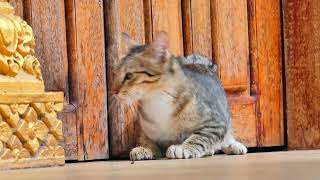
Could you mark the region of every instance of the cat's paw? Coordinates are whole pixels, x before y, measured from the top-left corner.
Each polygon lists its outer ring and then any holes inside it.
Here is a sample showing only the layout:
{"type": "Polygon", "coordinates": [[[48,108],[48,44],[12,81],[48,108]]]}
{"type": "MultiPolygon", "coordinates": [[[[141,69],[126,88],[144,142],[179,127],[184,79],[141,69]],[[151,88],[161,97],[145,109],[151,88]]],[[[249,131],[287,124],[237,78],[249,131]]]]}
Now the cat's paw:
{"type": "Polygon", "coordinates": [[[244,145],[239,142],[235,141],[235,142],[229,145],[222,146],[222,150],[225,154],[234,155],[242,155],[247,153],[247,149],[244,145]]]}
{"type": "Polygon", "coordinates": [[[155,159],[153,152],[149,148],[141,147],[137,147],[133,149],[132,149],[130,153],[130,160],[133,161],[146,160],[150,160],[155,159]]]}
{"type": "Polygon", "coordinates": [[[167,149],[166,156],[167,158],[172,159],[184,159],[195,158],[199,158],[204,156],[204,153],[201,152],[195,149],[185,145],[172,145],[167,149]]]}

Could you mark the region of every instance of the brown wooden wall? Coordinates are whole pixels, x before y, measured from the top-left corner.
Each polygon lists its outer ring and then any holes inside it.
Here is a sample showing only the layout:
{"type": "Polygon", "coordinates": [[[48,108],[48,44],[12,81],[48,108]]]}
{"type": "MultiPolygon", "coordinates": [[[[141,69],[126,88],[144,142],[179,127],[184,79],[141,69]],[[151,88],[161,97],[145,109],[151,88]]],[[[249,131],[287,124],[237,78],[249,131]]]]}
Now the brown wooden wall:
{"type": "Polygon", "coordinates": [[[316,0],[301,1],[285,0],[283,2],[284,26],[285,63],[286,71],[287,100],[288,142],[289,149],[305,149],[320,148],[320,7],[320,1],[316,0]]]}
{"type": "Polygon", "coordinates": [[[25,18],[33,28],[36,40],[36,54],[42,63],[47,90],[64,92],[66,104],[63,115],[66,153],[68,159],[75,160],[106,159],[110,156],[117,158],[124,156],[135,144],[135,139],[139,131],[136,114],[129,109],[125,110],[125,114],[114,113],[108,114],[107,102],[108,96],[107,90],[112,87],[112,65],[118,62],[121,53],[120,32],[126,32],[136,40],[142,43],[150,43],[157,33],[162,30],[167,31],[170,38],[170,50],[176,55],[188,55],[194,53],[202,54],[214,59],[219,67],[219,75],[222,80],[228,95],[234,119],[235,134],[239,140],[252,147],[284,146],[283,113],[281,15],[280,0],[259,1],[253,0],[103,0],[11,0],[12,4],[16,6],[17,13],[25,18]]]}

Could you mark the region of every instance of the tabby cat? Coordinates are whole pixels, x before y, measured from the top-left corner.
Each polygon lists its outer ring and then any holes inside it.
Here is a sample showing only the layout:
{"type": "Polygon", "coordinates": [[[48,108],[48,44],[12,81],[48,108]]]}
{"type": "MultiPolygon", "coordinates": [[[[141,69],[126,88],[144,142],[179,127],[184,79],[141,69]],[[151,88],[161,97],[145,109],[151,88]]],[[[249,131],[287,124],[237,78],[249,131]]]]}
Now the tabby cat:
{"type": "Polygon", "coordinates": [[[139,123],[142,130],[137,147],[131,150],[130,155],[130,160],[144,160],[153,159],[164,156],[173,159],[196,158],[212,155],[216,152],[221,150],[227,154],[244,154],[248,151],[245,146],[235,140],[232,135],[231,124],[231,117],[225,92],[219,79],[216,73],[216,66],[211,63],[207,58],[199,55],[192,55],[186,58],[182,57],[177,57],[169,52],[169,42],[168,35],[164,32],[160,32],[154,41],[149,45],[139,45],[131,39],[126,34],[122,34],[122,37],[125,42],[128,51],[114,71],[113,97],[121,103],[129,105],[135,102],[138,102],[139,123]]]}

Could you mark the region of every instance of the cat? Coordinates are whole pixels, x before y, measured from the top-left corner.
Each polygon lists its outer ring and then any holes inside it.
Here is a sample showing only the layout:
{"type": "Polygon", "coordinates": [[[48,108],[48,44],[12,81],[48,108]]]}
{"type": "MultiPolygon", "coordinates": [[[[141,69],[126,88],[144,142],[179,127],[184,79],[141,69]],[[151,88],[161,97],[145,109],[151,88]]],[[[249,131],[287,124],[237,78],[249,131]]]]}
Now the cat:
{"type": "Polygon", "coordinates": [[[139,114],[139,122],[141,129],[137,147],[133,148],[130,153],[130,160],[146,160],[159,158],[165,156],[170,159],[178,159],[199,158],[212,155],[216,152],[221,150],[227,154],[247,154],[247,148],[242,144],[233,138],[231,126],[231,116],[225,92],[216,72],[217,66],[204,56],[196,55],[192,55],[186,58],[174,56],[169,50],[169,39],[166,32],[160,32],[155,39],[150,45],[140,45],[133,40],[126,34],[122,33],[122,39],[127,50],[120,62],[114,70],[114,81],[112,91],[114,98],[121,103],[127,104],[138,103],[137,113],[139,114]]]}

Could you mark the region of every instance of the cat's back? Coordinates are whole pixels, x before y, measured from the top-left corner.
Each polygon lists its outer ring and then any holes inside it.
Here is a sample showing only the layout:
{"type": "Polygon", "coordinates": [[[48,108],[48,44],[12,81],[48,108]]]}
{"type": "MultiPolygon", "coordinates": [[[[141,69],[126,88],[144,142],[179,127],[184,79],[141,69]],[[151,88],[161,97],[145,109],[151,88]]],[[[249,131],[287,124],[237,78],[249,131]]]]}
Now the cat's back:
{"type": "Polygon", "coordinates": [[[191,55],[181,59],[182,64],[183,68],[191,71],[205,75],[207,75],[209,78],[215,75],[217,70],[217,65],[212,62],[213,61],[204,56],[196,54],[193,54],[191,55]]]}
{"type": "Polygon", "coordinates": [[[204,103],[211,109],[220,109],[227,118],[229,116],[229,112],[224,110],[228,110],[228,104],[225,91],[217,73],[217,65],[211,62],[211,60],[203,56],[199,55],[191,55],[184,59],[183,65],[182,65],[184,73],[190,81],[192,89],[193,92],[196,96],[198,101],[204,103]]]}
{"type": "Polygon", "coordinates": [[[213,63],[212,62],[212,61],[204,56],[194,54],[182,59],[181,58],[182,66],[183,70],[186,76],[195,83],[207,89],[210,89],[211,93],[213,89],[221,89],[223,88],[218,76],[217,71],[217,65],[213,63]]]}

